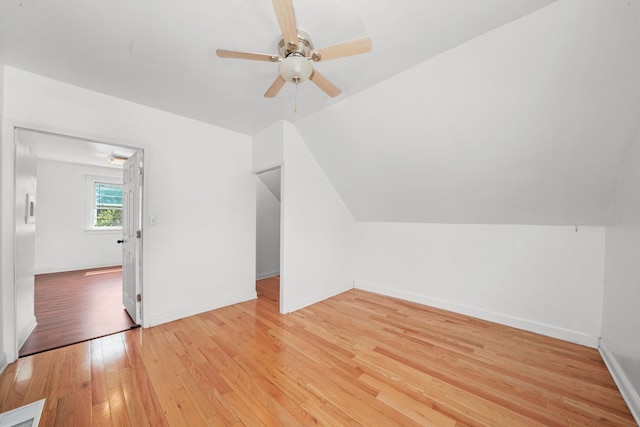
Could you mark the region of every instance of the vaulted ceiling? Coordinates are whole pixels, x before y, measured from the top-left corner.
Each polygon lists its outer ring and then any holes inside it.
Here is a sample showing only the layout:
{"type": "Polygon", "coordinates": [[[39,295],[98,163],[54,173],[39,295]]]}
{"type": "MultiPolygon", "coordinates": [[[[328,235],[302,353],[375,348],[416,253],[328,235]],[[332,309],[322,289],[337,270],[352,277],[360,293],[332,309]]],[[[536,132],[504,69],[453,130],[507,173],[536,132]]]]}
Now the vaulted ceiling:
{"type": "Polygon", "coordinates": [[[373,41],[372,53],[315,64],[317,68],[344,91],[338,98],[330,98],[309,82],[298,87],[298,113],[293,112],[295,88],[288,84],[274,100],[262,96],[277,74],[277,64],[217,58],[215,48],[275,54],[280,33],[271,1],[239,0],[181,1],[25,0],[0,2],[0,63],[251,135],[282,119],[293,122],[357,220],[378,221],[603,225],[622,162],[640,115],[640,2],[636,0],[365,0],[293,0],[298,27],[310,34],[317,48],[369,35],[373,41]]]}

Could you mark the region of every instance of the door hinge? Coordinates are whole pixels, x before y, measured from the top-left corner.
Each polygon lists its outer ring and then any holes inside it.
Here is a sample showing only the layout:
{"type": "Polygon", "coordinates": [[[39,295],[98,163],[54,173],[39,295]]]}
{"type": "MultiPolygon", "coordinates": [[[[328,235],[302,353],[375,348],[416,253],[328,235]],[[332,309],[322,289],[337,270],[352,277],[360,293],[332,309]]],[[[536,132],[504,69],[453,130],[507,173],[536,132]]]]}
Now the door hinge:
{"type": "Polygon", "coordinates": [[[142,298],[142,295],[141,294],[137,294],[136,299],[137,302],[141,302],[142,298]]]}
{"type": "Polygon", "coordinates": [[[136,233],[136,238],[140,239],[142,237],[142,233],[141,230],[137,230],[136,233]]]}
{"type": "Polygon", "coordinates": [[[138,175],[143,175],[143,167],[139,167],[138,170],[138,175]]]}

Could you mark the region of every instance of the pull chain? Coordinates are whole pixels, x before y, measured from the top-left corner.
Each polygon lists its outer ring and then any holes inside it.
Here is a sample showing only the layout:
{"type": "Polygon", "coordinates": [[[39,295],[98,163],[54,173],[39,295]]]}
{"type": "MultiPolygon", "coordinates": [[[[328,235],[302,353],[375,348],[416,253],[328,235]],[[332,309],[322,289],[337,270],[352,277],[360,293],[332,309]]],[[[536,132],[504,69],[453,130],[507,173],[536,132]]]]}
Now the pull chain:
{"type": "Polygon", "coordinates": [[[294,109],[294,113],[296,113],[298,112],[297,105],[298,91],[298,87],[299,79],[297,78],[294,79],[295,87],[295,96],[294,109]]]}

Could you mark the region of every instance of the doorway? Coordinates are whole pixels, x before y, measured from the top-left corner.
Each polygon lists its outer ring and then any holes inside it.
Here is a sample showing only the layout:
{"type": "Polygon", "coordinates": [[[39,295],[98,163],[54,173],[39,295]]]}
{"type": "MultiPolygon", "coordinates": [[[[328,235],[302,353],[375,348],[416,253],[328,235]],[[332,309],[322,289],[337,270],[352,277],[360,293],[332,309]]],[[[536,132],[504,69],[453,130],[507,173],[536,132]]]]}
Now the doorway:
{"type": "Polygon", "coordinates": [[[258,298],[268,298],[280,305],[280,282],[281,210],[281,166],[257,172],[256,189],[256,268],[257,290],[258,298]]]}
{"type": "MultiPolygon", "coordinates": [[[[143,155],[140,149],[16,127],[14,135],[16,153],[15,172],[16,212],[15,217],[16,229],[15,242],[16,275],[15,291],[16,335],[20,356],[25,355],[22,348],[33,353],[33,346],[26,346],[27,341],[37,335],[38,329],[50,329],[52,324],[44,325],[42,321],[51,321],[50,313],[59,315],[54,321],[60,325],[55,329],[61,340],[49,345],[54,347],[71,344],[78,341],[77,334],[60,333],[65,325],[90,331],[91,320],[78,321],[76,316],[85,311],[94,317],[110,315],[99,305],[114,298],[90,296],[78,301],[84,293],[83,285],[94,291],[109,289],[118,293],[116,297],[122,305],[124,289],[137,289],[136,294],[141,294],[141,239],[136,245],[133,275],[125,275],[134,281],[133,287],[123,281],[123,248],[119,243],[123,238],[122,218],[134,218],[134,229],[141,230],[142,193],[140,180],[139,203],[128,206],[123,201],[123,164],[128,158],[143,155]],[[52,292],[64,298],[57,300],[50,295],[49,313],[38,316],[35,296],[40,291],[52,292]],[[92,305],[93,309],[81,310],[86,305],[92,305]],[[27,220],[30,205],[33,215],[27,220]],[[69,304],[64,301],[76,301],[69,304]]],[[[119,324],[113,330],[94,328],[96,336],[82,335],[83,340],[121,331],[141,322],[135,311],[128,323],[123,321],[124,308],[121,304],[118,322],[105,317],[97,322],[100,326],[119,324]]]]}

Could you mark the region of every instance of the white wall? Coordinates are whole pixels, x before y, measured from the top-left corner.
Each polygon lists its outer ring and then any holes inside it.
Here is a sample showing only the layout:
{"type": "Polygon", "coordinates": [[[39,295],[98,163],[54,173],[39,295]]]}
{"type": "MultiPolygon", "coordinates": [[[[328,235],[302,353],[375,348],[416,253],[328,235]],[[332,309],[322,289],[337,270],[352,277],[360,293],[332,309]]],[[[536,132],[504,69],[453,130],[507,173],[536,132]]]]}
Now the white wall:
{"type": "Polygon", "coordinates": [[[282,185],[282,216],[283,226],[282,251],[281,298],[285,298],[280,307],[285,312],[290,312],[352,288],[355,256],[355,222],[352,216],[308,149],[305,143],[291,123],[284,122],[282,185]]]}
{"type": "Polygon", "coordinates": [[[600,333],[604,243],[604,228],[580,227],[577,232],[573,227],[499,225],[465,225],[386,223],[357,223],[356,287],[462,313],[500,323],[595,347],[600,333]]]}
{"type": "Polygon", "coordinates": [[[261,279],[278,275],[280,271],[280,202],[260,179],[256,178],[257,213],[256,224],[256,278],[261,279]]]}
{"type": "Polygon", "coordinates": [[[39,160],[37,172],[38,184],[38,207],[35,250],[35,273],[38,274],[118,265],[122,265],[122,247],[115,242],[122,237],[122,231],[87,231],[87,176],[98,176],[122,179],[122,169],[84,165],[48,160],[39,160]]]}
{"type": "Polygon", "coordinates": [[[273,168],[281,165],[283,158],[283,130],[284,122],[280,121],[265,129],[253,136],[252,159],[252,167],[254,172],[258,172],[273,168]]]}
{"type": "Polygon", "coordinates": [[[628,154],[618,187],[613,200],[606,229],[605,282],[603,302],[603,315],[602,338],[600,345],[601,351],[622,393],[636,420],[640,425],[640,132],[637,132],[628,154]]]}
{"type": "MultiPolygon", "coordinates": [[[[150,215],[157,216],[157,227],[144,227],[143,286],[143,324],[147,326],[161,323],[233,303],[255,298],[255,237],[256,215],[255,178],[251,171],[251,137],[189,119],[7,67],[5,71],[4,112],[7,122],[115,144],[143,148],[145,153],[145,226],[150,215]]],[[[13,216],[6,214],[6,198],[3,197],[2,232],[13,233],[13,216]]],[[[12,156],[10,135],[5,128],[2,149],[2,156],[12,156]]],[[[3,191],[12,187],[13,174],[2,168],[3,191]]],[[[3,279],[7,278],[4,269],[14,262],[12,255],[3,253],[3,279]]],[[[3,280],[3,287],[10,288],[14,283],[3,280]]],[[[8,306],[5,299],[3,313],[8,306]]]]}
{"type": "Polygon", "coordinates": [[[16,136],[15,167],[15,183],[14,214],[16,219],[15,224],[15,291],[16,313],[15,317],[18,348],[22,346],[30,334],[36,326],[34,307],[35,285],[34,280],[34,270],[36,223],[26,220],[26,205],[27,195],[33,197],[37,205],[37,145],[32,141],[27,140],[22,131],[17,131],[16,136]]]}
{"type": "MultiPolygon", "coordinates": [[[[13,328],[13,325],[5,320],[7,314],[3,309],[0,318],[0,374],[4,370],[7,364],[7,355],[5,349],[6,347],[4,329],[7,327],[13,328]]],[[[2,243],[0,246],[0,282],[4,282],[5,278],[5,271],[3,263],[5,248],[9,247],[9,241],[13,242],[13,239],[7,239],[1,226],[0,227],[0,240],[2,243]]],[[[4,133],[3,128],[4,123],[2,119],[4,107],[4,66],[0,61],[0,139],[4,133]]],[[[4,307],[5,296],[4,293],[4,286],[0,286],[0,307],[4,307]]],[[[3,150],[0,150],[0,163],[5,170],[5,161],[9,161],[5,157],[3,150]]],[[[0,199],[4,199],[6,195],[5,192],[5,185],[0,185],[0,199]]],[[[0,175],[0,184],[4,184],[2,178],[0,175]]]]}

